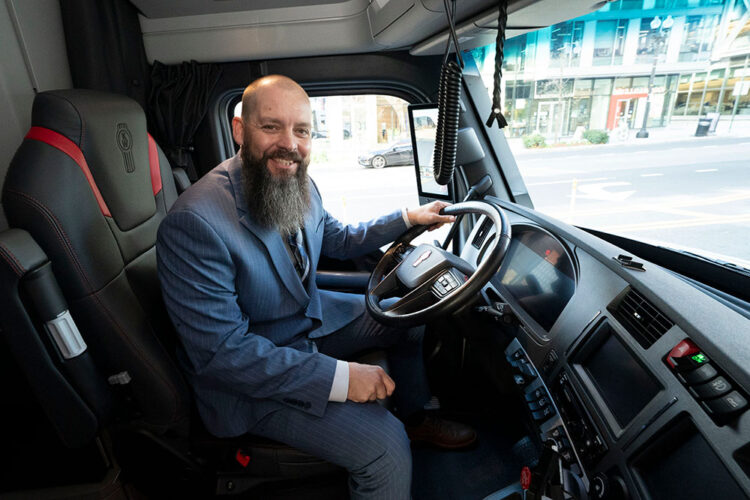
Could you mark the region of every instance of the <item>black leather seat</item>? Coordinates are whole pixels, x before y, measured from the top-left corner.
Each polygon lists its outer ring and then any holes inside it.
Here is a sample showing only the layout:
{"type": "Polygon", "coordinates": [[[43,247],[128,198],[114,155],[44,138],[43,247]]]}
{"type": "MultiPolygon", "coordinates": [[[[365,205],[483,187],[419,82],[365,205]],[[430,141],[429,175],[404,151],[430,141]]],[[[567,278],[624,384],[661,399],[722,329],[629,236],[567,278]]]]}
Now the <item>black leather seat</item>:
{"type": "MultiPolygon", "coordinates": [[[[4,278],[0,298],[4,299],[2,327],[18,360],[42,398],[56,384],[65,389],[46,402],[48,413],[66,442],[76,445],[107,428],[115,436],[134,431],[184,462],[217,480],[216,491],[226,487],[226,478],[234,478],[233,484],[253,485],[268,479],[309,476],[333,470],[331,465],[275,443],[258,442],[247,436],[232,440],[219,440],[201,432],[192,410],[191,395],[172,356],[176,339],[162,302],[156,271],[155,243],[158,226],[177,197],[171,169],[163,152],[147,133],[145,114],[137,103],[126,97],[85,90],[61,90],[37,94],[33,105],[32,128],[15,155],[6,177],[2,200],[9,223],[14,229],[0,237],[0,262],[4,278]],[[18,290],[28,273],[44,266],[47,259],[85,344],[86,361],[45,352],[38,341],[30,348],[20,332],[31,328],[30,315],[40,312],[23,310],[29,305],[18,299],[18,290]],[[78,421],[85,429],[66,437],[78,421]],[[242,465],[243,456],[251,456],[251,464],[242,465]]],[[[41,304],[56,300],[42,297],[41,304]]]]}

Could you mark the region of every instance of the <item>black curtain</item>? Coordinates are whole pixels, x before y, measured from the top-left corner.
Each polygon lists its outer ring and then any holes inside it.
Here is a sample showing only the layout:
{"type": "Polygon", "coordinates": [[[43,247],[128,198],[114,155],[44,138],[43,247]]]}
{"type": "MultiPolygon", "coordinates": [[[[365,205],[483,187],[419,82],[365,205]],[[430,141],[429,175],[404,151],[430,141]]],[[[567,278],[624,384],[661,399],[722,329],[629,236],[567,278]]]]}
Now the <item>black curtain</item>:
{"type": "Polygon", "coordinates": [[[151,74],[151,86],[148,98],[148,108],[152,126],[152,134],[165,152],[173,168],[178,167],[184,168],[192,182],[198,177],[192,158],[193,139],[200,123],[207,112],[210,97],[221,75],[221,70],[216,64],[203,64],[193,61],[175,65],[165,65],[155,60],[151,74]]]}
{"type": "Polygon", "coordinates": [[[126,0],[60,0],[68,58],[74,87],[106,91],[127,95],[139,102],[145,110],[148,91],[149,66],[145,54],[137,11],[133,5],[126,0]]]}

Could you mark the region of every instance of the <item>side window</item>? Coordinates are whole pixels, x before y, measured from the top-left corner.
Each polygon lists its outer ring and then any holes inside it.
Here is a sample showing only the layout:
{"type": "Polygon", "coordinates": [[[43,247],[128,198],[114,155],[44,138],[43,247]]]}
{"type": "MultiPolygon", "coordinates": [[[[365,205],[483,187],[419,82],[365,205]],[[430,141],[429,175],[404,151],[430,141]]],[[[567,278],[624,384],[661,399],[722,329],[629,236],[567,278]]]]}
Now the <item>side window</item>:
{"type": "MultiPolygon", "coordinates": [[[[312,97],[312,153],[308,172],[319,188],[326,210],[344,224],[354,224],[372,219],[401,208],[414,208],[419,205],[411,140],[408,119],[407,102],[397,97],[381,95],[337,96],[312,97]]],[[[449,228],[444,227],[421,236],[418,241],[444,240],[449,228]]],[[[234,117],[241,114],[241,102],[235,106],[234,117]]]]}

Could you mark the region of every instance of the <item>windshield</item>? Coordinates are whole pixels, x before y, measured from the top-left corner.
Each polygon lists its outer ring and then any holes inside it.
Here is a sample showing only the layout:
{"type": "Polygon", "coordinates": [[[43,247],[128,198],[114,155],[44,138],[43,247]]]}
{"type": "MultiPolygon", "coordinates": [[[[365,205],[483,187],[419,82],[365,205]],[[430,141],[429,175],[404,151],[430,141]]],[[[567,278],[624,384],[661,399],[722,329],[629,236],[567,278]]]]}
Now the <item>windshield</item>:
{"type": "MultiPolygon", "coordinates": [[[[502,82],[503,112],[509,124],[504,130],[536,209],[566,222],[749,267],[750,257],[746,249],[750,234],[750,13],[744,0],[621,0],[609,3],[597,12],[506,40],[502,82]]],[[[491,93],[495,55],[493,44],[471,52],[491,93]]]]}

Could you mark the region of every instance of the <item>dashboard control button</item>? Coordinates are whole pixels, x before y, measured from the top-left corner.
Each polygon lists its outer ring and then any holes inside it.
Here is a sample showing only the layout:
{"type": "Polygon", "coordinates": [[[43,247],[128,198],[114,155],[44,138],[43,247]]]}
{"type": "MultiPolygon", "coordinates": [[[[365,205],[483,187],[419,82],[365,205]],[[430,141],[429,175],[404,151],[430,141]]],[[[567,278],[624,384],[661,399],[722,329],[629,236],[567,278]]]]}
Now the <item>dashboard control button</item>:
{"type": "Polygon", "coordinates": [[[719,398],[702,402],[702,404],[711,414],[718,415],[728,415],[742,410],[747,407],[747,400],[735,390],[719,398]]]}
{"type": "Polygon", "coordinates": [[[690,370],[698,366],[693,364],[691,358],[692,356],[700,353],[700,349],[689,339],[684,339],[675,346],[668,354],[666,360],[668,365],[674,370],[681,371],[690,370]]]}
{"type": "Polygon", "coordinates": [[[524,357],[522,349],[519,349],[512,354],[512,359],[517,361],[518,360],[522,359],[524,357]]]}
{"type": "Polygon", "coordinates": [[[517,375],[514,375],[513,380],[514,378],[514,383],[519,386],[522,386],[526,384],[526,382],[525,378],[521,375],[517,375]]]}
{"type": "Polygon", "coordinates": [[[680,373],[679,376],[683,381],[689,385],[695,385],[707,382],[717,376],[718,374],[715,368],[710,364],[707,363],[695,369],[687,372],[680,373]]]}
{"type": "Polygon", "coordinates": [[[731,384],[723,377],[720,376],[704,384],[697,385],[690,387],[690,392],[696,397],[702,399],[712,399],[727,393],[732,390],[731,384]]]}
{"type": "Polygon", "coordinates": [[[532,416],[535,421],[543,421],[549,418],[554,415],[554,408],[550,406],[544,408],[537,411],[532,411],[532,416]]]}
{"type": "Polygon", "coordinates": [[[710,361],[708,357],[704,353],[699,351],[690,355],[675,359],[676,369],[681,372],[688,371],[695,369],[710,361]]]}
{"type": "Polygon", "coordinates": [[[546,391],[542,388],[540,387],[525,395],[525,399],[530,402],[538,400],[542,397],[546,395],[546,391]]]}
{"type": "Polygon", "coordinates": [[[532,379],[536,377],[536,373],[533,367],[530,362],[524,360],[519,363],[518,367],[521,373],[525,376],[532,379]]]}
{"type": "Polygon", "coordinates": [[[529,404],[530,409],[535,410],[541,409],[549,406],[549,400],[545,397],[543,397],[538,400],[534,401],[530,401],[529,404]]]}
{"type": "Polygon", "coordinates": [[[608,497],[609,491],[609,481],[606,475],[599,473],[594,476],[591,482],[591,492],[593,493],[593,497],[597,499],[604,499],[608,497]]]}
{"type": "Polygon", "coordinates": [[[546,374],[549,374],[550,371],[559,358],[555,350],[551,349],[546,356],[542,367],[542,371],[546,374]]]}

